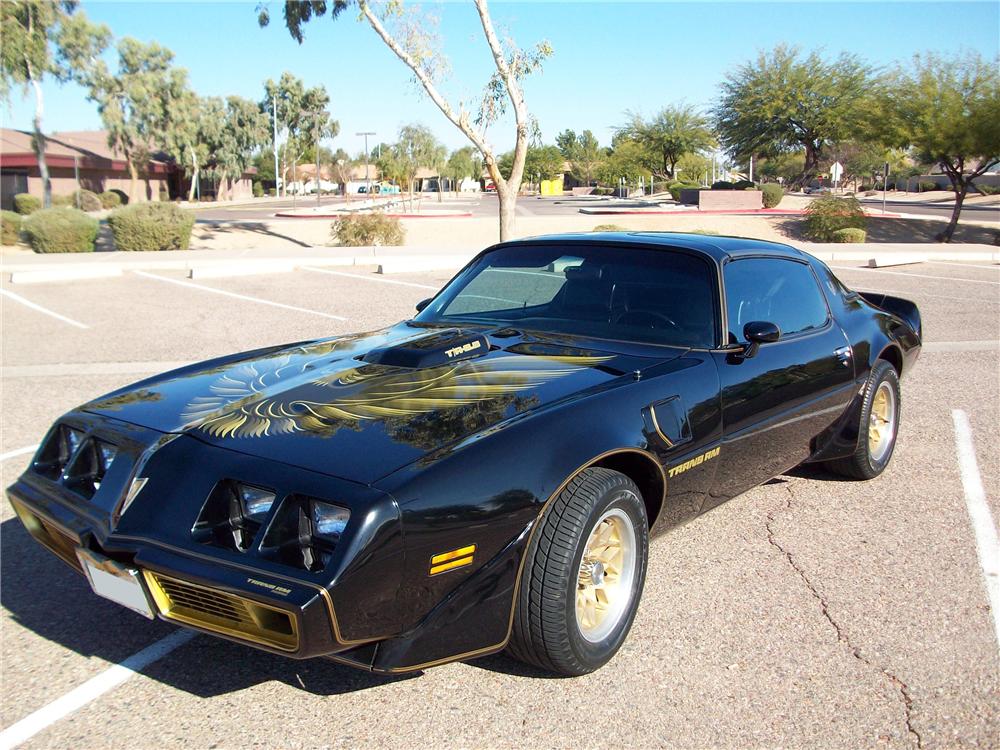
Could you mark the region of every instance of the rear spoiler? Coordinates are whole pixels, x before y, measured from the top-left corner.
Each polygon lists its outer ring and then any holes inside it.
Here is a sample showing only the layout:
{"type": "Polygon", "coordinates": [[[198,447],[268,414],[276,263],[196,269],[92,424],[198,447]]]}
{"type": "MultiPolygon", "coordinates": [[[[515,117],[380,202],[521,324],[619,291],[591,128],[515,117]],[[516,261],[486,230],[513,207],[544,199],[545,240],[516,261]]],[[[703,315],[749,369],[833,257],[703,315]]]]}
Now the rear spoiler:
{"type": "Polygon", "coordinates": [[[900,318],[908,324],[918,337],[922,339],[922,327],[920,313],[916,304],[905,299],[875,292],[857,292],[857,294],[873,305],[900,318]]]}

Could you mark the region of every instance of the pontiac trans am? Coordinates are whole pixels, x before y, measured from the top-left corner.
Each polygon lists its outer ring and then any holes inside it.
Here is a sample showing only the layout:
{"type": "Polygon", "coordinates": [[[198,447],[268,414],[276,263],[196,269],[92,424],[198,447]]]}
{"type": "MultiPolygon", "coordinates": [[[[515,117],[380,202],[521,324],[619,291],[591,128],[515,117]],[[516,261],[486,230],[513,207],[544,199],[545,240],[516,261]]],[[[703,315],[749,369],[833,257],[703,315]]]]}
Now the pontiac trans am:
{"type": "Polygon", "coordinates": [[[799,464],[813,462],[858,480],[879,476],[892,457],[900,418],[900,378],[913,366],[921,347],[920,312],[906,299],[848,290],[824,263],[791,247],[754,240],[667,234],[556,235],[505,243],[484,250],[408,320],[375,332],[269,347],[188,366],[124,387],[70,412],[53,425],[27,469],[7,493],[30,535],[86,577],[95,592],[143,614],[296,658],[322,656],[376,672],[409,671],[504,650],[545,670],[574,675],[598,669],[618,651],[634,619],[647,568],[648,540],[799,464]]]}

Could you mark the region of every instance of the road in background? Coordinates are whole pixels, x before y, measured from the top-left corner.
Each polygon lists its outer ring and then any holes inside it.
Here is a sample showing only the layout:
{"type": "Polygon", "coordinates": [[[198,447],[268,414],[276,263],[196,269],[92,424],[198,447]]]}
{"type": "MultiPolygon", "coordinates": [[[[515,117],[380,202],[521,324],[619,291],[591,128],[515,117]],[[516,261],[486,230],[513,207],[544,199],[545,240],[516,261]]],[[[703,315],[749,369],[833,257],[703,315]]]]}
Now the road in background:
{"type": "MultiPolygon", "coordinates": [[[[676,747],[995,747],[1000,731],[1000,661],[959,467],[951,410],[968,414],[986,501],[994,520],[1000,518],[1000,382],[1000,271],[974,264],[928,264],[871,270],[839,262],[837,273],[853,288],[883,291],[915,300],[920,306],[928,345],[914,369],[903,378],[902,422],[896,454],[886,474],[873,482],[851,482],[815,469],[798,468],[653,541],[645,592],[632,633],[617,657],[593,676],[556,680],[500,655],[441,667],[413,676],[386,679],[322,660],[294,661],[200,634],[30,738],[24,747],[406,747],[417,746],[676,747]]],[[[54,418],[101,393],[179,363],[267,345],[372,329],[407,317],[450,273],[394,275],[383,281],[369,269],[354,268],[335,275],[308,271],[197,282],[227,295],[175,284],[180,272],[17,288],[25,300],[89,327],[81,329],[0,295],[3,324],[0,418],[2,456],[37,443],[54,418]]],[[[30,539],[5,502],[0,513],[3,692],[0,698],[0,728],[9,727],[176,631],[165,622],[151,622],[92,594],[83,578],[30,539]]],[[[0,463],[0,477],[6,486],[30,458],[23,452],[0,463]]]]}

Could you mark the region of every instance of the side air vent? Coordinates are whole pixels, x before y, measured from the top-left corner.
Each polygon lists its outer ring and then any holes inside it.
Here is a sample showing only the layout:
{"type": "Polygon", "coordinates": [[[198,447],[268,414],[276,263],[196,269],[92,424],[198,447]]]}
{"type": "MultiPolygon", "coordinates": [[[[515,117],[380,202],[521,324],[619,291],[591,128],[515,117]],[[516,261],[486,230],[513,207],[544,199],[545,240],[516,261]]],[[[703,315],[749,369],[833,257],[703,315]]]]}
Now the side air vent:
{"type": "Polygon", "coordinates": [[[78,494],[88,499],[92,498],[100,488],[105,476],[117,454],[117,447],[93,437],[85,440],[63,473],[65,485],[78,494]]]}
{"type": "Polygon", "coordinates": [[[65,425],[59,425],[53,432],[41,451],[33,466],[36,472],[52,480],[58,480],[62,476],[62,472],[85,439],[85,432],[65,425]]]}
{"type": "Polygon", "coordinates": [[[346,508],[316,499],[302,496],[290,496],[284,500],[281,507],[274,517],[261,545],[261,553],[284,564],[314,572],[323,570],[329,562],[338,543],[347,526],[351,512],[346,508]]]}
{"type": "Polygon", "coordinates": [[[276,496],[271,490],[230,480],[224,480],[216,485],[206,501],[192,530],[194,541],[243,552],[249,548],[273,504],[276,496]]]}

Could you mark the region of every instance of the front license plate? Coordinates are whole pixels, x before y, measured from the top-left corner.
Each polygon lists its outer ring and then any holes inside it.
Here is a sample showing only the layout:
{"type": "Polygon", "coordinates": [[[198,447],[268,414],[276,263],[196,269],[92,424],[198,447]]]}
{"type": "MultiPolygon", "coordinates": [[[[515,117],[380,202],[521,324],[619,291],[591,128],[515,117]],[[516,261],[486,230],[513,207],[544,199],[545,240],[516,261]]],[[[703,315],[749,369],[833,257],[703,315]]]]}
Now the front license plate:
{"type": "Polygon", "coordinates": [[[150,619],[155,619],[154,611],[147,594],[139,570],[127,567],[89,550],[79,549],[77,555],[87,576],[94,593],[128,608],[150,619]]]}

